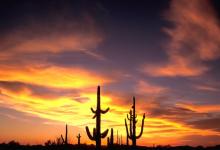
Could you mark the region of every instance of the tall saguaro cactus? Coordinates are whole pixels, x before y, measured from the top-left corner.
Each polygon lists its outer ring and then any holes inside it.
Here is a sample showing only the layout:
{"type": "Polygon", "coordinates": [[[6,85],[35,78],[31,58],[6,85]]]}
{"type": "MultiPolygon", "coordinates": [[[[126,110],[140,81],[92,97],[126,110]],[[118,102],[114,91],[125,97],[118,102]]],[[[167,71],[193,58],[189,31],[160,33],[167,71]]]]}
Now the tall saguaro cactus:
{"type": "Polygon", "coordinates": [[[104,114],[108,112],[109,110],[109,108],[105,109],[107,110],[102,110],[101,107],[100,102],[101,104],[100,90],[100,86],[98,86],[97,91],[97,107],[95,111],[92,107],[91,109],[92,113],[94,113],[93,119],[97,118],[96,119],[96,128],[93,128],[93,134],[92,136],[89,130],[88,126],[86,126],[86,131],[88,136],[90,140],[96,141],[96,149],[101,149],[101,138],[105,138],[106,137],[108,133],[108,129],[106,130],[102,133],[101,132],[101,114],[104,114]]]}
{"type": "Polygon", "coordinates": [[[77,137],[78,141],[78,145],[80,145],[80,139],[81,137],[80,132],[77,137]]]}
{"type": "Polygon", "coordinates": [[[127,118],[130,122],[130,132],[128,131],[128,127],[127,122],[125,117],[125,125],[128,138],[132,140],[132,146],[136,146],[136,139],[138,139],[142,136],[143,132],[144,124],[145,114],[143,114],[142,123],[140,134],[137,137],[136,134],[136,124],[137,122],[136,117],[137,119],[135,104],[135,97],[133,97],[133,104],[132,109],[129,114],[130,116],[130,118],[127,114],[127,118]]]}
{"type": "Polygon", "coordinates": [[[62,135],[61,133],[61,138],[63,142],[61,143],[64,143],[66,146],[68,143],[68,125],[66,124],[65,136],[65,140],[62,135]]]}

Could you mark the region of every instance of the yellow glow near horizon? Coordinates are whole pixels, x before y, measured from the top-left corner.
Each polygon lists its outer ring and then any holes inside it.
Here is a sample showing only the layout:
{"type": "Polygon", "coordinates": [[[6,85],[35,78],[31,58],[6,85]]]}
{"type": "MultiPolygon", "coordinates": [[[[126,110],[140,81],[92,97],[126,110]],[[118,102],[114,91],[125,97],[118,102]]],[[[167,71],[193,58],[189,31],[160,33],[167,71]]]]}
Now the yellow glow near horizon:
{"type": "Polygon", "coordinates": [[[48,67],[29,67],[25,69],[21,70],[17,68],[5,68],[5,70],[1,70],[0,73],[0,79],[4,81],[14,81],[28,83],[37,85],[53,87],[58,88],[85,88],[93,86],[95,86],[98,84],[102,84],[112,82],[111,78],[104,77],[93,72],[80,68],[66,68],[50,66],[48,67]]]}
{"type": "MultiPolygon", "coordinates": [[[[23,91],[25,92],[17,95],[3,90],[3,94],[10,95],[11,98],[3,101],[1,104],[7,105],[14,109],[42,118],[47,119],[49,121],[44,123],[47,124],[54,123],[50,121],[57,121],[64,124],[67,123],[71,126],[77,127],[83,131],[87,124],[91,130],[95,125],[95,119],[92,119],[93,114],[90,109],[92,107],[96,110],[96,93],[83,92],[79,96],[87,99],[83,102],[79,102],[73,98],[67,97],[60,97],[56,99],[51,100],[47,100],[30,96],[28,91],[23,91]]],[[[185,136],[190,135],[203,135],[201,136],[210,135],[219,135],[219,133],[211,130],[203,130],[190,127],[183,124],[172,121],[166,119],[158,118],[154,118],[147,116],[145,120],[145,126],[144,133],[142,137],[143,139],[147,138],[153,139],[158,137],[158,133],[160,133],[161,141],[159,138],[156,143],[163,143],[164,138],[171,138],[175,137],[180,139],[185,136]],[[159,127],[151,127],[153,126],[161,126],[159,127]],[[153,125],[149,127],[148,125],[153,125]]],[[[106,114],[102,115],[102,131],[114,127],[115,136],[118,129],[120,135],[126,138],[126,133],[124,125],[124,119],[126,116],[127,110],[130,110],[124,106],[112,105],[112,97],[102,95],[101,97],[102,109],[107,109],[105,108],[110,107],[110,111],[106,114]]],[[[141,113],[138,117],[137,130],[137,134],[139,134],[141,125],[142,115],[141,113]]],[[[91,143],[84,132],[85,136],[84,139],[87,143],[91,143]]],[[[144,141],[140,140],[140,144],[144,141]]]]}
{"type": "MultiPolygon", "coordinates": [[[[13,74],[13,69],[4,72],[0,70],[0,79],[8,81],[16,81],[24,83],[30,83],[30,84],[43,86],[49,89],[57,88],[57,90],[62,89],[78,89],[78,93],[74,95],[69,94],[56,96],[50,99],[50,96],[45,98],[44,96],[33,94],[31,90],[27,86],[17,91],[16,91],[1,87],[1,96],[0,105],[5,106],[30,115],[45,119],[44,124],[47,125],[64,124],[66,123],[74,127],[74,129],[84,134],[84,141],[87,143],[92,143],[87,137],[84,129],[87,124],[91,131],[95,126],[95,119],[92,119],[93,114],[90,109],[92,107],[96,110],[96,101],[97,99],[96,90],[91,90],[91,86],[95,88],[99,80],[105,83],[114,81],[106,77],[102,77],[98,75],[94,76],[92,72],[77,68],[68,69],[56,67],[47,67],[42,69],[33,69],[21,70],[15,69],[13,74]],[[79,73],[78,75],[74,74],[75,71],[79,73]]],[[[164,143],[166,138],[172,138],[174,137],[180,139],[185,136],[194,135],[199,135],[203,136],[212,135],[219,135],[218,132],[211,130],[204,130],[185,125],[182,123],[158,117],[157,118],[151,117],[149,113],[148,115],[146,115],[144,132],[140,143],[146,143],[142,140],[147,139],[151,140],[157,138],[158,138],[158,132],[161,139],[156,140],[159,143],[164,143]]],[[[130,108],[130,105],[123,104],[123,105],[114,101],[113,95],[106,95],[101,93],[101,107],[103,110],[110,107],[110,111],[108,113],[101,116],[102,122],[102,132],[106,129],[114,128],[115,136],[117,131],[125,138],[126,134],[124,123],[124,120],[130,108]]],[[[188,105],[183,105],[177,104],[178,106],[192,110],[201,110],[198,112],[203,112],[213,110],[215,111],[218,107],[204,107],[188,105]]],[[[146,110],[138,110],[137,136],[139,134],[142,120],[142,113],[146,110]]],[[[137,104],[141,106],[141,103],[137,104]]]]}

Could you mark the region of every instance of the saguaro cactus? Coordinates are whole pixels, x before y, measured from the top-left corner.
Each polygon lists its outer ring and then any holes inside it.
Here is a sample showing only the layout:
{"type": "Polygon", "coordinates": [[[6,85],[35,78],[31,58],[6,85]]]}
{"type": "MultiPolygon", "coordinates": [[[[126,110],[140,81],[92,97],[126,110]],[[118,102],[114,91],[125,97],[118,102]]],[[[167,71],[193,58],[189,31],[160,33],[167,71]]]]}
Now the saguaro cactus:
{"type": "Polygon", "coordinates": [[[77,137],[78,141],[78,145],[80,145],[80,139],[81,137],[80,132],[77,137]]]}
{"type": "Polygon", "coordinates": [[[129,133],[127,124],[126,119],[125,117],[125,125],[128,138],[132,140],[132,146],[136,146],[136,139],[138,139],[142,136],[144,125],[145,114],[143,114],[142,124],[140,133],[137,137],[136,134],[136,124],[137,122],[136,117],[137,119],[135,104],[135,97],[133,97],[133,104],[132,109],[129,114],[130,114],[130,116],[129,118],[127,114],[127,118],[130,122],[130,133],[129,133]]]}
{"type": "Polygon", "coordinates": [[[107,145],[110,147],[112,147],[114,143],[114,137],[113,128],[111,128],[111,134],[109,138],[108,136],[107,145]]]}
{"type": "Polygon", "coordinates": [[[63,144],[67,145],[68,143],[68,125],[66,124],[65,136],[65,140],[62,135],[61,133],[61,138],[63,142],[63,144]]]}
{"type": "Polygon", "coordinates": [[[92,107],[91,109],[92,113],[94,113],[93,119],[97,118],[96,119],[96,128],[93,128],[93,134],[92,136],[89,130],[88,126],[86,126],[86,131],[88,136],[90,140],[96,141],[96,149],[100,149],[101,147],[101,138],[105,138],[106,137],[108,133],[108,129],[106,130],[102,133],[101,132],[101,114],[104,114],[108,112],[109,110],[109,108],[108,108],[105,110],[101,110],[101,106],[100,105],[101,101],[100,94],[100,86],[98,86],[97,91],[97,107],[95,111],[92,107]]]}

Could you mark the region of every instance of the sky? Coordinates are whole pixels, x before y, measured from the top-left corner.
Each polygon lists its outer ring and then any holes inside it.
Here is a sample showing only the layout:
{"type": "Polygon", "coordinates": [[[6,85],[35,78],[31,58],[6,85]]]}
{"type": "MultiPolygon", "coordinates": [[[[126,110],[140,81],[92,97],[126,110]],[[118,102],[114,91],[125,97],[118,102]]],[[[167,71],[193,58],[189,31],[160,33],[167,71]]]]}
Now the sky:
{"type": "MultiPolygon", "coordinates": [[[[137,133],[140,132],[141,123],[143,112],[146,116],[143,135],[136,144],[149,146],[156,145],[202,145],[206,146],[219,144],[220,138],[220,57],[220,2],[216,0],[169,0],[109,1],[105,0],[91,1],[87,0],[77,1],[67,0],[63,1],[55,0],[1,0],[0,5],[0,132],[0,142],[7,142],[11,140],[15,140],[23,144],[42,144],[49,139],[54,140],[62,134],[65,134],[65,124],[69,125],[69,143],[76,143],[78,132],[82,135],[82,143],[90,144],[95,142],[89,140],[85,131],[85,126],[89,126],[90,130],[96,125],[90,108],[96,106],[96,95],[97,85],[101,86],[101,105],[103,109],[110,107],[109,113],[102,115],[102,130],[113,128],[116,136],[117,129],[123,138],[123,144],[126,140],[126,130],[124,124],[124,119],[131,108],[133,95],[136,97],[136,107],[138,116],[137,133]]],[[[102,140],[102,144],[106,144],[106,138],[102,140]]]]}

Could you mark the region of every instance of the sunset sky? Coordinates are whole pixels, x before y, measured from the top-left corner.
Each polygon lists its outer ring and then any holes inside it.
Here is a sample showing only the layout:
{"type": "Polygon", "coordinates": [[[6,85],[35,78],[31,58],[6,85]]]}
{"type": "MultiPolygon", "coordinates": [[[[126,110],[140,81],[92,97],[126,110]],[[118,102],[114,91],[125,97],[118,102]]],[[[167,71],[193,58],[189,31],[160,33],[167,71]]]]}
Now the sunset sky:
{"type": "MultiPolygon", "coordinates": [[[[137,140],[137,144],[150,146],[154,145],[211,145],[220,144],[220,32],[220,0],[146,0],[132,1],[102,0],[97,1],[85,0],[80,1],[64,0],[1,0],[0,6],[0,143],[15,140],[23,144],[42,144],[49,139],[54,140],[62,134],[65,134],[65,124],[69,124],[69,135],[70,143],[76,144],[78,132],[82,135],[82,143],[93,143],[87,136],[85,130],[87,124],[91,130],[96,125],[90,107],[96,107],[96,94],[97,86],[101,85],[101,101],[103,109],[110,107],[110,111],[102,117],[102,131],[113,127],[116,135],[117,129],[123,137],[123,144],[126,140],[126,130],[124,124],[124,119],[132,106],[132,96],[136,97],[137,112],[138,116],[137,133],[140,132],[141,121],[143,113],[146,113],[145,126],[142,137],[137,140]]],[[[106,137],[101,143],[106,144],[106,137]]]]}

